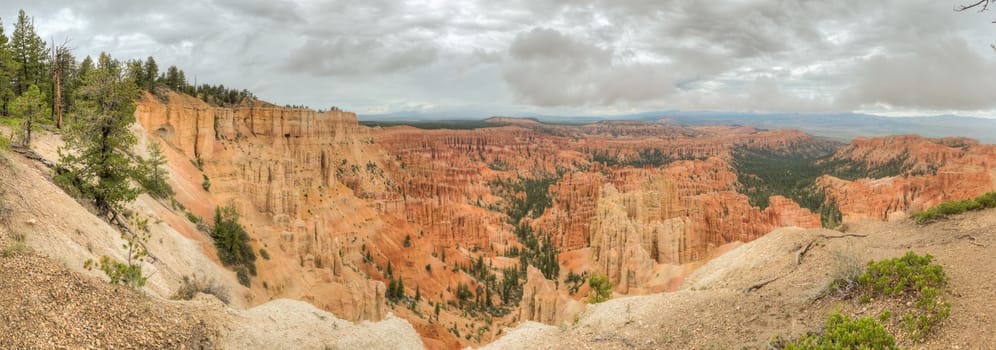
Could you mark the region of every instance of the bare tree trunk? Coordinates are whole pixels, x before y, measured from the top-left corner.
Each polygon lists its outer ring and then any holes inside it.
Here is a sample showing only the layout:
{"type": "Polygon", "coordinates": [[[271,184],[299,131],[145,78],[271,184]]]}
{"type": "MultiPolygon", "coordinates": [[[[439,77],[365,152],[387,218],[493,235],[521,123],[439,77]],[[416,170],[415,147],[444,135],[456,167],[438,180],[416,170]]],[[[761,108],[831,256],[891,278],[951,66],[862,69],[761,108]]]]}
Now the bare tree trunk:
{"type": "MultiPolygon", "coordinates": [[[[55,100],[53,104],[54,113],[56,117],[57,121],[57,128],[61,129],[63,126],[62,105],[61,88],[61,69],[56,68],[55,73],[55,87],[54,85],[55,93],[55,100]]],[[[57,64],[61,64],[61,62],[57,61],[57,64]]]]}
{"type": "Polygon", "coordinates": [[[53,116],[56,120],[57,128],[62,129],[63,125],[63,108],[62,85],[63,71],[67,54],[72,50],[68,47],[69,39],[67,39],[61,44],[56,46],[54,40],[51,54],[51,58],[53,63],[52,73],[54,81],[54,93],[52,106],[53,116]]]}

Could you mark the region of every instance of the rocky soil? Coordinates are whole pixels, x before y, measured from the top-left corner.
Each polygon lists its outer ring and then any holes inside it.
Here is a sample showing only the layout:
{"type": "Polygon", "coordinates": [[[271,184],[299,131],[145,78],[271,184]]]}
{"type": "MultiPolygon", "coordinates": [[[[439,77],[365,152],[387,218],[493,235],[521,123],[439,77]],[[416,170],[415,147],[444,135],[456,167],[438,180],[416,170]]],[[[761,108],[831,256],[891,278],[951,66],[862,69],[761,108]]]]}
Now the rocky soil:
{"type": "MultiPolygon", "coordinates": [[[[80,348],[103,349],[143,348],[199,349],[214,348],[219,329],[218,313],[206,312],[203,306],[196,303],[169,302],[150,298],[126,287],[111,285],[98,279],[69,271],[58,262],[29,249],[13,256],[0,256],[0,348],[80,348]]],[[[0,246],[6,247],[14,242],[6,232],[0,240],[0,246]]]]}

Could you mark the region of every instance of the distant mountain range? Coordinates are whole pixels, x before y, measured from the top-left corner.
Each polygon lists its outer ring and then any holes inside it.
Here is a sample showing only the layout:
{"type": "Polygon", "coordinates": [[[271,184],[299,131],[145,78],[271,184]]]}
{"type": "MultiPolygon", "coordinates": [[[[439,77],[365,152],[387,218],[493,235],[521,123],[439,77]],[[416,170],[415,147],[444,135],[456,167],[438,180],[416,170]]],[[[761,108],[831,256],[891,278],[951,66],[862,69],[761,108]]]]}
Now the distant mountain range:
{"type": "MultiPolygon", "coordinates": [[[[748,125],[763,129],[798,129],[813,135],[845,142],[860,136],[879,136],[899,134],[916,134],[928,137],[940,137],[961,136],[979,140],[984,143],[996,144],[996,119],[949,115],[914,117],[890,117],[853,113],[823,114],[717,112],[660,111],[635,114],[608,116],[548,116],[532,114],[514,116],[522,118],[532,118],[549,123],[586,123],[604,120],[638,120],[651,122],[658,121],[669,122],[679,125],[748,125]]],[[[381,115],[359,115],[360,122],[410,122],[414,124],[425,122],[481,120],[474,118],[461,118],[452,116],[436,117],[414,113],[397,113],[381,115]]]]}

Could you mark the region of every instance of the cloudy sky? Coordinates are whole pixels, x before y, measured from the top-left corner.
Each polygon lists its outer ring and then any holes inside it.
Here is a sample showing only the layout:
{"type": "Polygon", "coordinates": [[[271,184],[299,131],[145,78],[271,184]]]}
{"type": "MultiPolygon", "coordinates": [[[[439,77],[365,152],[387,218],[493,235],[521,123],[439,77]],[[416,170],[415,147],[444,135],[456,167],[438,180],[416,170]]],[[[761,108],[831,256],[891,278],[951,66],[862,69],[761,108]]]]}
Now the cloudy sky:
{"type": "Polygon", "coordinates": [[[249,89],[265,100],[280,104],[302,104],[317,108],[337,106],[363,115],[417,111],[428,114],[479,117],[501,114],[598,115],[677,109],[770,112],[864,112],[899,115],[950,113],[996,116],[996,52],[989,45],[996,42],[996,8],[986,13],[952,11],[962,0],[606,0],[412,1],[390,0],[346,1],[205,0],[171,1],[100,0],[96,1],[4,1],[0,5],[0,16],[9,34],[19,8],[34,17],[40,35],[58,41],[69,37],[79,56],[107,51],[124,60],[154,55],[162,68],[173,63],[186,71],[188,79],[249,89]]]}

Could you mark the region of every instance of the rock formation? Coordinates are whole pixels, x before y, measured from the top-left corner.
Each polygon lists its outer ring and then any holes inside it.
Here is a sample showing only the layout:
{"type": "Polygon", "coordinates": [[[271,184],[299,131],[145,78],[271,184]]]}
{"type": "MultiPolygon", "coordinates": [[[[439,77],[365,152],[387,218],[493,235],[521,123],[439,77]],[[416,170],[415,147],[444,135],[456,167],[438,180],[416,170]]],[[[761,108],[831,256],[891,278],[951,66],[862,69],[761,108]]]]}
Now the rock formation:
{"type": "Polygon", "coordinates": [[[576,314],[583,309],[583,304],[568,297],[564,291],[558,287],[554,281],[549,280],[537,269],[530,266],[527,270],[527,279],[524,285],[524,294],[520,304],[519,315],[521,320],[532,320],[549,324],[555,324],[576,314]]]}
{"type": "Polygon", "coordinates": [[[836,160],[846,160],[866,168],[889,166],[894,175],[878,178],[862,178],[850,181],[828,175],[818,179],[818,186],[824,188],[828,199],[836,204],[843,215],[844,222],[864,219],[889,220],[904,218],[911,212],[926,209],[943,201],[971,198],[996,189],[996,145],[984,145],[972,140],[957,138],[930,139],[917,136],[893,136],[867,139],[859,138],[847,147],[840,150],[832,157],[836,160]]]}
{"type": "MultiPolygon", "coordinates": [[[[555,324],[577,312],[586,287],[571,294],[565,283],[567,273],[606,273],[618,294],[639,294],[676,289],[690,272],[710,258],[783,226],[820,227],[820,217],[784,196],[770,196],[765,210],[751,205],[733,166],[735,151],[747,149],[791,156],[821,154],[836,146],[792,129],[769,131],[737,126],[680,126],[634,122],[603,122],[580,126],[553,125],[527,120],[493,118],[494,127],[465,130],[425,130],[407,126],[369,128],[358,125],[355,114],[336,110],[320,113],[306,109],[277,107],[260,101],[246,101],[234,107],[214,107],[188,96],[169,93],[160,96],[144,95],[135,114],[147,133],[165,143],[177,199],[193,215],[210,220],[217,205],[232,203],[239,209],[255,250],[266,249],[271,258],[258,260],[259,274],[246,294],[250,305],[278,298],[301,299],[349,320],[380,320],[390,311],[411,322],[429,346],[449,348],[480,344],[498,335],[501,325],[530,319],[555,324]],[[521,302],[494,303],[504,273],[526,261],[514,224],[531,228],[542,243],[546,238],[559,252],[560,275],[548,279],[532,265],[516,283],[522,288],[521,302]],[[402,280],[403,297],[386,300],[387,283],[402,280]],[[456,298],[458,286],[473,286],[473,295],[456,298]],[[515,212],[515,205],[529,205],[528,212],[515,212]],[[542,188],[519,188],[525,182],[542,188]]],[[[891,219],[946,199],[967,198],[992,189],[996,181],[996,148],[962,139],[932,140],[905,136],[892,138],[858,139],[826,160],[855,172],[896,171],[895,177],[852,181],[825,175],[816,183],[849,221],[862,218],[891,219]]]]}
{"type": "Polygon", "coordinates": [[[303,109],[281,108],[257,101],[247,102],[232,108],[213,107],[189,96],[169,93],[161,98],[147,93],[139,103],[136,113],[139,124],[179,154],[170,157],[171,165],[181,176],[172,180],[180,190],[177,197],[194,215],[210,220],[215,205],[233,203],[239,210],[256,249],[267,249],[273,260],[259,259],[259,282],[253,284],[251,298],[255,304],[279,297],[303,299],[347,319],[382,319],[385,315],[383,284],[366,278],[357,267],[363,242],[372,239],[369,231],[356,230],[359,225],[378,225],[376,212],[357,197],[384,191],[389,185],[388,178],[379,172],[382,155],[368,145],[371,137],[357,124],[355,114],[335,110],[324,113],[303,109]],[[190,165],[202,163],[203,173],[190,165]]]}

